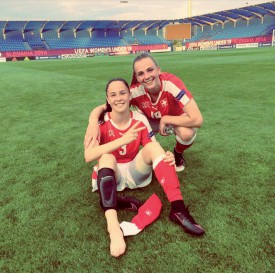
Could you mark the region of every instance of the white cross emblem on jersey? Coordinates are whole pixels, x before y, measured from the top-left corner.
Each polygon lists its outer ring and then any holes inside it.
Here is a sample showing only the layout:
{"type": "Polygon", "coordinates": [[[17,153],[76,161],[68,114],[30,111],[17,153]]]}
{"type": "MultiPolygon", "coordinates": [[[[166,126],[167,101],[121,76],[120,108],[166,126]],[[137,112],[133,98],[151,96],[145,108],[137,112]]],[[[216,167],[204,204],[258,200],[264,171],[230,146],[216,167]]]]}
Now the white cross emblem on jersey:
{"type": "Polygon", "coordinates": [[[168,106],[167,105],[167,99],[164,99],[160,102],[162,107],[168,106]]]}

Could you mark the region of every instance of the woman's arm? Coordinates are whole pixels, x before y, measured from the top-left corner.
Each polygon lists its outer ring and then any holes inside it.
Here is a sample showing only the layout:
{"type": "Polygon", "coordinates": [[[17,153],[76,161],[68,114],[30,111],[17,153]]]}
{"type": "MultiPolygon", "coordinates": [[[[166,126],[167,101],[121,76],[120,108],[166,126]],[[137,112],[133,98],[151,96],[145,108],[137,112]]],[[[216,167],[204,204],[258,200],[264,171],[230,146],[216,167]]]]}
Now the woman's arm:
{"type": "Polygon", "coordinates": [[[90,143],[87,148],[85,147],[84,157],[86,162],[90,162],[94,161],[98,159],[104,154],[108,154],[119,148],[124,145],[126,145],[133,141],[133,140],[137,139],[137,133],[142,130],[146,128],[145,127],[141,127],[137,128],[140,122],[137,122],[121,137],[105,144],[99,145],[98,139],[97,141],[96,139],[95,144],[90,143]]]}
{"type": "Polygon", "coordinates": [[[98,159],[104,154],[108,154],[112,152],[125,144],[123,140],[123,137],[122,137],[110,142],[105,144],[99,145],[99,144],[98,140],[96,140],[94,145],[93,146],[91,142],[86,149],[86,146],[85,148],[85,153],[84,151],[85,161],[88,162],[92,162],[98,159]]]}
{"type": "Polygon", "coordinates": [[[90,113],[88,126],[87,127],[84,139],[84,145],[86,149],[88,147],[90,143],[94,146],[96,139],[99,138],[100,133],[99,130],[99,126],[98,124],[99,118],[102,112],[106,109],[106,105],[104,104],[105,105],[101,105],[93,109],[91,113],[90,113]]]}
{"type": "Polygon", "coordinates": [[[192,128],[199,128],[201,127],[203,122],[203,118],[201,113],[194,99],[193,98],[184,106],[184,110],[185,114],[178,116],[174,116],[166,115],[161,118],[160,123],[160,132],[163,132],[163,130],[166,124],[171,124],[176,126],[192,128]]]}

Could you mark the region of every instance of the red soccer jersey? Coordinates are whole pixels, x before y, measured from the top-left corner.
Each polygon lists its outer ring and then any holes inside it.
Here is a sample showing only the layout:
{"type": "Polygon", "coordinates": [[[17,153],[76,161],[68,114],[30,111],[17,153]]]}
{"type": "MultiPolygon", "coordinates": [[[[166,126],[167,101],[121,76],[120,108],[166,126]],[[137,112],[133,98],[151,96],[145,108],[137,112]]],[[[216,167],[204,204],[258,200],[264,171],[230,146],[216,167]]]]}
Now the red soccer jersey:
{"type": "Polygon", "coordinates": [[[176,116],[180,115],[184,113],[183,107],[189,102],[192,97],[192,95],[181,80],[173,74],[163,72],[159,75],[161,83],[161,90],[158,98],[156,102],[152,102],[147,90],[139,83],[135,84],[131,86],[131,95],[132,93],[131,105],[138,107],[148,118],[157,119],[161,119],[162,116],[167,115],[176,116]]]}
{"type": "Polygon", "coordinates": [[[141,121],[137,128],[142,127],[146,127],[146,128],[138,132],[138,138],[130,143],[126,145],[124,145],[111,153],[116,157],[118,163],[124,163],[132,161],[138,153],[140,145],[144,146],[148,143],[156,140],[148,121],[146,117],[142,114],[136,111],[131,111],[131,117],[128,128],[124,130],[118,129],[113,121],[111,120],[110,113],[106,113],[104,117],[104,123],[100,125],[100,131],[101,135],[99,145],[104,144],[119,138],[131,128],[137,122],[141,121]]]}

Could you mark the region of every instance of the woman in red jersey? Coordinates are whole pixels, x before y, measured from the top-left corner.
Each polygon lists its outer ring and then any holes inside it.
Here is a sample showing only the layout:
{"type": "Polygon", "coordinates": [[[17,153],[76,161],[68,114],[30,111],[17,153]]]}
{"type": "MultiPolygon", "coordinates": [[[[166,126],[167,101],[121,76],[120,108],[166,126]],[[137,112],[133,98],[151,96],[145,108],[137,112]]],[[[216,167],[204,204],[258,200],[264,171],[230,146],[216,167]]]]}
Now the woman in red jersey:
{"type": "MultiPolygon", "coordinates": [[[[131,96],[128,84],[124,79],[117,78],[109,81],[106,87],[107,111],[102,114],[102,121],[99,126],[100,133],[100,137],[86,147],[84,154],[86,162],[91,162],[98,161],[98,167],[96,175],[96,183],[93,184],[93,190],[98,190],[100,195],[100,203],[104,211],[107,223],[107,227],[110,237],[110,252],[112,256],[117,257],[123,254],[126,250],[126,246],[123,233],[117,217],[117,209],[116,190],[120,191],[127,187],[132,189],[145,186],[150,183],[153,169],[157,179],[161,185],[171,205],[170,220],[178,224],[188,233],[199,236],[204,234],[205,232],[194,220],[185,206],[180,189],[180,184],[174,166],[174,159],[173,154],[169,152],[165,152],[155,138],[151,128],[146,118],[140,113],[130,110],[130,102],[131,96]],[[140,145],[144,147],[139,149],[140,145]]],[[[151,214],[144,211],[143,215],[136,215],[140,218],[134,222],[139,229],[150,221],[151,214]]]]}
{"type": "MultiPolygon", "coordinates": [[[[132,95],[131,105],[136,107],[145,114],[149,121],[151,126],[155,132],[160,132],[161,135],[168,136],[164,128],[168,125],[173,126],[176,140],[176,144],[174,149],[174,153],[176,162],[176,170],[180,171],[184,170],[186,163],[183,157],[183,152],[192,145],[195,139],[197,128],[201,127],[203,120],[201,113],[192,95],[180,78],[170,73],[162,72],[155,59],[150,55],[146,53],[142,53],[136,57],[133,63],[133,76],[130,90],[132,95]]],[[[83,145],[87,146],[90,141],[94,141],[98,134],[98,117],[106,106],[102,105],[94,109],[91,113],[83,145]]]]}

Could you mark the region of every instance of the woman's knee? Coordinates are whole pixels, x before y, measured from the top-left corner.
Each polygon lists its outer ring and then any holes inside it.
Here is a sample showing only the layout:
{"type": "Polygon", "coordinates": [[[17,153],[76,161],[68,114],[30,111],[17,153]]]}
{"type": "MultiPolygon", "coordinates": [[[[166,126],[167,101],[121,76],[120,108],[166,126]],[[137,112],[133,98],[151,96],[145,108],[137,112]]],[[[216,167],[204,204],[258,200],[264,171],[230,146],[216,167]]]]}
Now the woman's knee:
{"type": "Polygon", "coordinates": [[[182,140],[185,141],[190,141],[193,137],[194,139],[194,137],[196,133],[196,129],[194,128],[188,128],[184,127],[186,128],[180,127],[182,128],[177,128],[177,130],[175,130],[176,135],[182,140]]]}
{"type": "Polygon", "coordinates": [[[149,143],[144,147],[145,151],[155,152],[157,151],[161,151],[162,153],[163,149],[159,143],[160,142],[153,141],[155,142],[151,142],[149,143]]]}
{"type": "Polygon", "coordinates": [[[165,154],[165,152],[164,150],[158,142],[151,142],[147,144],[146,145],[146,146],[142,148],[142,157],[145,163],[148,164],[152,164],[153,161],[158,157],[165,154]]]}
{"type": "Polygon", "coordinates": [[[103,154],[99,160],[99,168],[107,167],[113,169],[115,168],[117,162],[115,156],[112,154],[103,154]]]}

